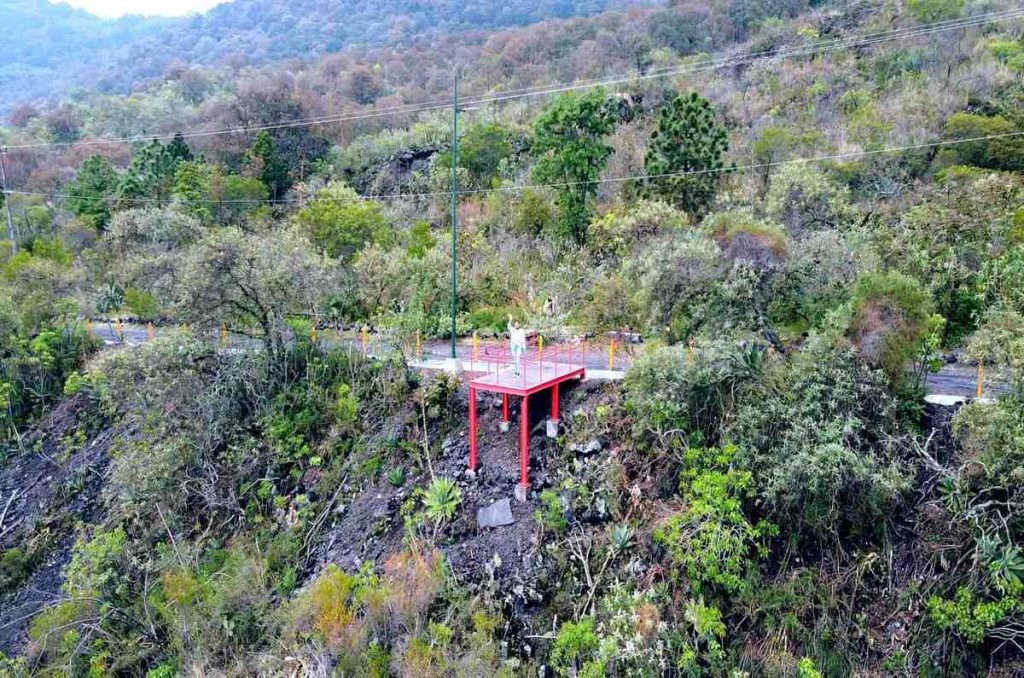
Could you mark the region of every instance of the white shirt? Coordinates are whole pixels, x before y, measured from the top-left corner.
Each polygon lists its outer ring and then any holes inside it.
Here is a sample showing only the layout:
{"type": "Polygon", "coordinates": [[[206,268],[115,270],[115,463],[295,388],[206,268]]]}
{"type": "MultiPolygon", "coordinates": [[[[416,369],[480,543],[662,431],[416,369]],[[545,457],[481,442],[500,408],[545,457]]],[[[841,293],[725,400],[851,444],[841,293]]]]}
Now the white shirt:
{"type": "Polygon", "coordinates": [[[513,347],[517,346],[525,349],[526,343],[526,329],[521,327],[517,329],[511,326],[509,327],[510,335],[510,342],[513,347]]]}

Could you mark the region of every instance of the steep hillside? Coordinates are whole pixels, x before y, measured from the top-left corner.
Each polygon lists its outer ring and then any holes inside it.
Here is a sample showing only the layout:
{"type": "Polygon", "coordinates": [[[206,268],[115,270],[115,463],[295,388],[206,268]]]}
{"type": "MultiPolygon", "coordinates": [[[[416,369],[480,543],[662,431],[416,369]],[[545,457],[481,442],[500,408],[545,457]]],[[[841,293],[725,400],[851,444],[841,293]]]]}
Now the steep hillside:
{"type": "Polygon", "coordinates": [[[439,35],[523,25],[547,19],[591,14],[627,4],[641,4],[644,0],[621,3],[604,0],[485,1],[472,3],[443,0],[423,2],[404,0],[356,0],[342,3],[325,0],[286,2],[279,0],[237,0],[216,7],[207,13],[180,19],[130,17],[111,22],[48,0],[3,0],[0,4],[0,23],[4,28],[4,60],[0,67],[0,115],[12,109],[16,104],[63,95],[74,89],[122,92],[163,73],[172,65],[264,64],[289,58],[306,59],[357,45],[406,44],[427,41],[439,35]]]}
{"type": "Polygon", "coordinates": [[[341,52],[312,60],[238,69],[181,65],[128,96],[82,93],[56,106],[22,110],[2,129],[11,231],[0,243],[0,675],[193,675],[595,678],[601,676],[1012,678],[1024,674],[1024,10],[1010,0],[717,0],[680,3],[341,52]],[[469,386],[474,371],[507,355],[517,326],[531,335],[520,380],[554,356],[586,353],[588,381],[564,385],[557,437],[547,438],[548,396],[477,396],[479,468],[467,470],[469,386]],[[450,374],[418,360],[452,334],[470,364],[450,374]],[[954,367],[970,398],[926,395],[928,376],[954,367]],[[457,139],[449,100],[456,65],[464,69],[457,139]],[[518,466],[516,424],[532,449],[524,469],[518,466]]]}

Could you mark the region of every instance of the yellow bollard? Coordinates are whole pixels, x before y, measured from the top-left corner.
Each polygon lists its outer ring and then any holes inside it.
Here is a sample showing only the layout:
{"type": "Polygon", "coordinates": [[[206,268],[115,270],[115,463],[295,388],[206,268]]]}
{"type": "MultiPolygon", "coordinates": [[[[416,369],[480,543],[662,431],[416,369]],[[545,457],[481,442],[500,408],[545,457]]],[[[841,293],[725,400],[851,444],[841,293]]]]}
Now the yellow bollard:
{"type": "Polygon", "coordinates": [[[222,323],[220,331],[220,342],[222,346],[226,346],[228,342],[228,333],[226,323],[222,323]]]}
{"type": "Polygon", "coordinates": [[[479,342],[478,337],[478,333],[474,330],[472,337],[472,358],[473,362],[476,362],[478,358],[478,348],[479,342]]]}
{"type": "Polygon", "coordinates": [[[147,322],[147,340],[152,342],[155,338],[155,330],[152,322],[147,322]]]}
{"type": "Polygon", "coordinates": [[[614,370],[615,359],[616,343],[613,339],[609,345],[608,354],[608,370],[614,370]]]}
{"type": "Polygon", "coordinates": [[[311,330],[310,337],[312,342],[315,343],[318,341],[318,331],[315,323],[311,326],[311,330]]]}
{"type": "Polygon", "coordinates": [[[367,325],[364,324],[361,331],[361,335],[362,349],[364,354],[368,352],[369,329],[367,325]]]}
{"type": "Polygon", "coordinates": [[[687,366],[693,366],[693,343],[692,341],[687,344],[687,355],[686,360],[687,366]]]}
{"type": "Polygon", "coordinates": [[[415,340],[415,353],[417,360],[420,360],[422,356],[421,349],[421,337],[420,332],[421,331],[417,330],[415,340]]]}
{"type": "Polygon", "coordinates": [[[85,321],[85,325],[86,333],[91,336],[93,327],[91,319],[87,318],[85,321]]]}
{"type": "Polygon", "coordinates": [[[976,393],[978,398],[982,398],[984,391],[984,364],[983,359],[979,359],[978,364],[977,382],[977,386],[976,393]]]}
{"type": "Polygon", "coordinates": [[[120,318],[117,318],[115,322],[114,328],[115,332],[115,336],[119,342],[123,341],[124,336],[123,329],[123,324],[120,318]]]}
{"type": "Polygon", "coordinates": [[[544,345],[543,335],[538,335],[538,351],[540,355],[543,355],[544,345]]]}

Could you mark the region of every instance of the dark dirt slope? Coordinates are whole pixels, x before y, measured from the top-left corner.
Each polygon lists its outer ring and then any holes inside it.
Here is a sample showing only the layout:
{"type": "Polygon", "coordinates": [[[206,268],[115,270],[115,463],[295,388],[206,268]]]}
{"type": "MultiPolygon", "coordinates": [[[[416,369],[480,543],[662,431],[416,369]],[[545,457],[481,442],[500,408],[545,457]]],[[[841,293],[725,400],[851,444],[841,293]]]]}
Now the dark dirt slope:
{"type": "Polygon", "coordinates": [[[19,653],[27,639],[26,632],[32,616],[43,607],[59,599],[63,568],[69,560],[77,525],[102,521],[102,511],[99,500],[112,444],[122,432],[117,429],[106,429],[94,405],[84,396],[75,396],[61,403],[23,442],[24,452],[7,460],[0,468],[0,551],[0,651],[10,655],[19,653]]]}
{"type": "MultiPolygon", "coordinates": [[[[557,443],[545,436],[545,423],[550,402],[547,397],[536,397],[531,408],[531,478],[533,491],[525,504],[513,499],[513,490],[518,481],[518,407],[513,407],[512,426],[509,432],[500,432],[500,398],[490,394],[479,394],[479,469],[474,478],[467,472],[468,446],[466,426],[459,426],[443,441],[441,458],[431,460],[435,475],[455,478],[462,493],[462,502],[449,537],[440,544],[452,572],[461,582],[478,585],[493,585],[504,594],[521,602],[531,598],[543,573],[543,560],[538,553],[538,527],[533,516],[539,505],[536,494],[550,485],[549,459],[557,443]],[[515,524],[494,528],[480,528],[477,524],[477,510],[505,498],[510,499],[515,524]]],[[[318,569],[331,562],[348,571],[356,570],[363,561],[381,563],[401,550],[404,531],[402,504],[419,488],[430,483],[429,472],[409,477],[401,487],[393,487],[385,478],[364,490],[351,502],[336,506],[333,525],[327,529],[316,557],[318,569]]],[[[603,385],[591,382],[563,390],[563,411],[567,413],[603,385]]],[[[465,418],[467,411],[464,388],[455,416],[465,418]]]]}

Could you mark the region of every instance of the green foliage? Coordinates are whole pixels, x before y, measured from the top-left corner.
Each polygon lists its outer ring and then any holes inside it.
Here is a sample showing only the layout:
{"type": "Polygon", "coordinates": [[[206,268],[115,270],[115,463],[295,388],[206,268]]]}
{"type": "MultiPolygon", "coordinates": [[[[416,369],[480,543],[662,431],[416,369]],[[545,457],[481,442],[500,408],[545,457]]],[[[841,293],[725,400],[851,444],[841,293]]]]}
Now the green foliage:
{"type": "Polygon", "coordinates": [[[95,344],[80,325],[62,325],[45,329],[32,336],[20,331],[4,335],[2,328],[2,308],[0,308],[0,451],[17,442],[19,429],[39,416],[63,395],[65,382],[95,349],[95,344]]]}
{"type": "Polygon", "coordinates": [[[99,155],[92,155],[84,161],[77,172],[76,179],[68,188],[68,192],[72,197],[68,199],[68,209],[92,227],[101,231],[105,229],[110,219],[110,200],[114,194],[118,179],[117,174],[107,159],[99,155]]]}
{"type": "Polygon", "coordinates": [[[905,374],[908,362],[920,355],[928,332],[931,313],[931,301],[917,280],[898,272],[869,274],[858,282],[853,301],[853,317],[850,324],[850,335],[864,358],[870,363],[883,369],[894,383],[900,382],[905,374]]]}
{"type": "Polygon", "coordinates": [[[684,676],[701,676],[709,669],[720,669],[725,655],[723,643],[726,633],[726,627],[720,610],[712,605],[706,605],[702,598],[687,600],[685,604],[684,617],[686,623],[685,629],[681,634],[681,647],[678,652],[677,665],[684,676]]]}
{"type": "Polygon", "coordinates": [[[454,517],[462,500],[461,491],[452,479],[443,477],[433,479],[425,490],[420,491],[426,517],[437,523],[449,521],[454,517]]]}
{"type": "Polygon", "coordinates": [[[994,601],[979,600],[969,589],[961,587],[957,589],[955,596],[952,600],[934,596],[928,600],[928,614],[930,619],[939,629],[956,633],[968,643],[976,645],[982,643],[988,634],[1009,616],[1021,609],[1021,601],[1016,596],[1007,596],[994,601]]]}
{"type": "Polygon", "coordinates": [[[966,347],[966,354],[973,360],[997,365],[1005,370],[1014,393],[1019,396],[1024,396],[1024,315],[1016,311],[997,306],[987,313],[980,327],[970,339],[966,347]]]}
{"type": "Polygon", "coordinates": [[[727,131],[715,121],[715,114],[710,102],[695,92],[677,97],[660,109],[644,164],[646,174],[656,176],[648,181],[645,191],[651,195],[659,197],[692,215],[702,215],[713,201],[723,172],[727,169],[723,157],[729,146],[727,131]]]}
{"type": "Polygon", "coordinates": [[[287,163],[281,156],[275,144],[275,140],[267,130],[258,133],[246,155],[246,168],[249,176],[258,180],[268,189],[270,199],[275,200],[282,198],[291,185],[287,163]]]}
{"type": "Polygon", "coordinates": [[[170,199],[174,186],[179,163],[192,161],[191,153],[181,136],[177,136],[165,146],[158,139],[137,148],[133,156],[131,164],[121,176],[116,191],[117,198],[130,206],[133,200],[140,199],[159,202],[170,199]]]}
{"type": "Polygon", "coordinates": [[[626,395],[626,409],[633,418],[633,433],[638,442],[658,452],[685,446],[687,440],[695,435],[710,441],[718,440],[722,423],[728,416],[739,392],[761,370],[761,348],[757,346],[739,346],[727,344],[717,344],[702,348],[690,358],[685,347],[662,348],[651,352],[634,361],[627,371],[624,383],[626,395]]]}
{"type": "Polygon", "coordinates": [[[144,291],[133,288],[127,288],[124,293],[124,305],[135,318],[142,320],[152,320],[156,318],[160,311],[160,306],[156,297],[152,292],[144,291]]]}
{"type": "Polygon", "coordinates": [[[721,590],[728,594],[742,593],[748,586],[753,554],[765,555],[763,541],[779,532],[777,528],[769,523],[750,524],[743,512],[743,502],[751,486],[752,474],[730,467],[737,449],[727,445],[723,448],[689,448],[685,454],[684,470],[680,486],[683,508],[664,521],[654,532],[654,539],[665,547],[671,560],[685,574],[693,588],[698,591],[721,590]]]}
{"type": "Polygon", "coordinates": [[[908,0],[907,9],[917,22],[922,24],[955,19],[963,16],[965,7],[965,0],[908,0]]]}
{"type": "Polygon", "coordinates": [[[795,235],[805,235],[811,232],[845,227],[852,216],[849,191],[831,178],[819,168],[813,168],[805,164],[785,166],[778,171],[765,198],[765,207],[768,214],[773,220],[785,226],[789,233],[795,235]]]}
{"type": "Polygon", "coordinates": [[[539,497],[542,507],[535,511],[535,520],[542,525],[544,529],[557,534],[565,531],[568,527],[568,521],[566,517],[566,510],[560,493],[553,490],[547,489],[542,491],[539,497]]]}
{"type": "Polygon", "coordinates": [[[940,157],[948,164],[960,164],[999,170],[1018,171],[1024,168],[1024,142],[1020,136],[1008,136],[1020,132],[1018,125],[1000,115],[991,116],[960,112],[950,117],[946,123],[944,133],[949,138],[961,140],[978,139],[957,144],[943,151],[940,157]],[[995,136],[1003,138],[985,139],[981,137],[995,136]]]}
{"type": "Polygon", "coordinates": [[[551,659],[554,669],[561,675],[583,675],[595,677],[601,673],[601,666],[587,666],[587,660],[598,648],[599,643],[595,630],[595,623],[593,617],[583,617],[577,622],[564,622],[560,628],[551,651],[551,659]],[[577,673],[581,667],[588,667],[582,672],[577,673]]]}
{"type": "Polygon", "coordinates": [[[535,125],[535,137],[532,151],[538,158],[532,174],[538,182],[557,184],[560,232],[563,238],[581,244],[587,240],[587,227],[591,214],[590,202],[597,192],[596,183],[614,149],[603,140],[614,130],[615,122],[608,109],[606,91],[598,88],[583,94],[568,93],[560,96],[538,116],[535,125]]]}
{"type": "Polygon", "coordinates": [[[382,213],[378,203],[360,198],[352,188],[336,182],[317,192],[316,197],[296,214],[296,221],[318,249],[333,258],[349,260],[368,244],[375,243],[387,248],[394,242],[394,235],[382,213]]]}
{"type": "MultiPolygon", "coordinates": [[[[465,188],[472,189],[489,188],[497,177],[502,164],[513,152],[513,134],[510,129],[498,123],[491,122],[483,124],[470,125],[461,136],[459,142],[459,167],[465,170],[469,181],[465,188]]],[[[450,173],[452,152],[448,151],[437,158],[437,167],[446,176],[450,173]]]]}

